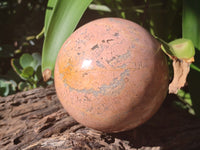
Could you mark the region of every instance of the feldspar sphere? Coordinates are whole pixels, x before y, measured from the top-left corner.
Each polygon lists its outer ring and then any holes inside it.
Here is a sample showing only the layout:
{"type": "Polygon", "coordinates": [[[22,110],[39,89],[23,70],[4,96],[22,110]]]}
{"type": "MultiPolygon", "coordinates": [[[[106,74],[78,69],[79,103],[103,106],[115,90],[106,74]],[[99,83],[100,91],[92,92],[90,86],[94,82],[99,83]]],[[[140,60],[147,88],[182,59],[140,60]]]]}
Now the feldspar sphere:
{"type": "Polygon", "coordinates": [[[58,98],[64,107],[71,116],[80,123],[88,127],[106,132],[118,132],[128,130],[138,126],[148,120],[158,109],[162,103],[166,95],[168,88],[168,66],[164,54],[160,49],[160,45],[144,28],[133,22],[118,18],[102,18],[86,24],[75,31],[65,42],[59,52],[56,62],[54,76],[55,74],[55,85],[58,98]]]}

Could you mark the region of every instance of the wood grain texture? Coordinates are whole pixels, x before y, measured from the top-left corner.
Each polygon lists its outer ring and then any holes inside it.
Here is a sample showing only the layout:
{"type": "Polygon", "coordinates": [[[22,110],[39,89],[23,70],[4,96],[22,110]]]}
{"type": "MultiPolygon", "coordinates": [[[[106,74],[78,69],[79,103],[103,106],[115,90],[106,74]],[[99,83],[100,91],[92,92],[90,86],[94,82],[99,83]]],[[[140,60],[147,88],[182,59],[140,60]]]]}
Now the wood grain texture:
{"type": "Polygon", "coordinates": [[[83,149],[122,150],[162,150],[193,150],[200,148],[200,120],[181,111],[172,108],[168,103],[169,96],[161,108],[152,119],[135,129],[130,131],[113,134],[102,133],[85,127],[77,123],[74,119],[69,116],[60,104],[57,98],[54,87],[51,86],[46,88],[39,88],[29,91],[20,93],[6,97],[0,98],[0,150],[14,150],[18,149],[29,150],[45,150],[54,149],[58,150],[67,149],[83,149]]]}

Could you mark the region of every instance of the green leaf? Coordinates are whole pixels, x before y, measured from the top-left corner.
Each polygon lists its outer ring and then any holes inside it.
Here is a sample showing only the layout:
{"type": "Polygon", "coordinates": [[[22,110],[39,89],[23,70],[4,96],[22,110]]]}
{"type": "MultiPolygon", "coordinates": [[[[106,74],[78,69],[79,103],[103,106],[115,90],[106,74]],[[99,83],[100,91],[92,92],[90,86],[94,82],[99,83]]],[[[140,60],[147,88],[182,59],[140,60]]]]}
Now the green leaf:
{"type": "Polygon", "coordinates": [[[35,72],[37,69],[41,64],[41,57],[40,53],[34,53],[32,54],[33,60],[30,65],[30,66],[34,68],[35,72]]]}
{"type": "Polygon", "coordinates": [[[15,92],[16,90],[17,85],[15,81],[11,80],[0,79],[0,96],[6,96],[15,92]]]}
{"type": "Polygon", "coordinates": [[[10,89],[11,87],[11,91],[16,91],[17,83],[13,80],[8,81],[10,82],[10,87],[11,85],[10,89]]]}
{"type": "Polygon", "coordinates": [[[18,60],[16,59],[11,59],[11,65],[14,71],[20,76],[21,72],[22,73],[20,69],[21,68],[18,60]]]}
{"type": "Polygon", "coordinates": [[[197,71],[193,69],[191,69],[188,77],[188,84],[189,90],[191,97],[192,102],[196,116],[200,117],[200,100],[199,102],[200,94],[199,90],[200,88],[200,82],[199,77],[200,79],[200,72],[197,71]]]}
{"type": "Polygon", "coordinates": [[[195,70],[199,72],[200,72],[200,68],[194,64],[190,64],[192,65],[190,67],[195,70]]]}
{"type": "Polygon", "coordinates": [[[21,76],[24,78],[28,79],[33,75],[34,71],[34,69],[30,66],[27,67],[22,70],[21,76]]]}
{"type": "Polygon", "coordinates": [[[188,93],[181,89],[182,90],[179,90],[177,94],[180,99],[185,103],[190,106],[192,106],[192,103],[190,93],[188,93]]]}
{"type": "Polygon", "coordinates": [[[57,0],[48,0],[47,7],[45,15],[45,19],[44,28],[43,27],[44,31],[44,32],[45,37],[49,26],[50,21],[54,10],[57,2],[57,0]]]}
{"type": "Polygon", "coordinates": [[[176,39],[173,41],[172,41],[169,43],[166,42],[160,38],[154,35],[153,35],[161,44],[161,48],[163,51],[164,52],[168,55],[172,56],[172,57],[174,56],[179,59],[189,59],[194,57],[195,53],[195,49],[193,43],[190,39],[183,39],[185,38],[176,39]]]}
{"type": "Polygon", "coordinates": [[[35,70],[37,70],[38,66],[41,65],[41,55],[38,53],[34,53],[31,55],[27,53],[26,53],[21,56],[19,62],[20,60],[20,64],[22,68],[31,67],[35,70]]]}
{"type": "Polygon", "coordinates": [[[195,61],[191,66],[192,70],[191,68],[188,78],[188,84],[189,90],[191,97],[194,109],[196,115],[200,117],[200,104],[199,100],[200,94],[199,90],[200,88],[200,79],[199,81],[200,75],[199,69],[200,67],[200,1],[198,0],[183,0],[183,9],[182,22],[182,26],[183,38],[186,38],[191,39],[196,49],[195,60],[195,61]]]}
{"type": "Polygon", "coordinates": [[[189,59],[193,57],[194,57],[195,53],[195,49],[192,41],[188,39],[180,38],[182,39],[177,39],[173,41],[172,41],[168,44],[171,45],[174,50],[174,54],[177,58],[182,59],[189,59]]]}
{"type": "Polygon", "coordinates": [[[20,82],[18,85],[18,89],[21,91],[26,91],[30,89],[31,89],[31,85],[27,82],[20,82]]]}
{"type": "Polygon", "coordinates": [[[200,50],[200,0],[183,0],[183,10],[182,21],[182,25],[183,37],[186,38],[191,39],[194,44],[196,48],[200,50]]]}
{"type": "Polygon", "coordinates": [[[32,61],[33,63],[33,58],[30,54],[26,53],[24,53],[20,58],[19,63],[20,61],[20,66],[21,64],[22,68],[27,68],[25,67],[31,66],[32,61]]]}
{"type": "Polygon", "coordinates": [[[44,80],[48,80],[51,76],[53,73],[55,63],[57,55],[61,47],[64,42],[71,34],[74,30],[84,12],[92,0],[61,0],[57,1],[56,6],[54,10],[48,27],[47,28],[46,35],[43,46],[42,61],[42,71],[44,80]]]}
{"type": "Polygon", "coordinates": [[[9,84],[5,81],[7,80],[1,79],[0,82],[0,95],[3,96],[7,96],[9,93],[9,84]]]}

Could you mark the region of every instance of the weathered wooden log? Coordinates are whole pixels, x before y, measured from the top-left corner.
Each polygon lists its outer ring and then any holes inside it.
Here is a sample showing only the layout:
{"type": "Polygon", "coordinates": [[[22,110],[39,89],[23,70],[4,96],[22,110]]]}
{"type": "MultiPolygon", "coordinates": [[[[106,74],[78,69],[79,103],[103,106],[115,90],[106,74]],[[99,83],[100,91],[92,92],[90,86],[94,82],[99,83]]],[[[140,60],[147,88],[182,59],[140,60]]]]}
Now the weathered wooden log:
{"type": "Polygon", "coordinates": [[[92,130],[81,125],[68,115],[67,113],[60,104],[57,98],[54,87],[52,86],[46,88],[39,88],[25,92],[18,93],[7,97],[0,98],[0,150],[14,150],[18,149],[31,150],[39,149],[37,150],[62,149],[83,149],[122,150],[137,150],[135,149],[144,150],[187,150],[200,149],[200,119],[194,117],[182,111],[175,109],[168,104],[168,97],[159,111],[149,121],[137,128],[129,131],[113,134],[108,134],[92,130]]]}

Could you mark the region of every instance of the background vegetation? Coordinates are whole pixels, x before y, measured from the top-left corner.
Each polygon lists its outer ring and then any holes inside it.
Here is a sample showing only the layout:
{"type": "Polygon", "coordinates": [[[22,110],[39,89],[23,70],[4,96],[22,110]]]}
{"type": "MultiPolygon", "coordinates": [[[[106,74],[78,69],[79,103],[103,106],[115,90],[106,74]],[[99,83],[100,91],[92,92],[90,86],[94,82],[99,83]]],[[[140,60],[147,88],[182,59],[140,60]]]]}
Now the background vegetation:
{"type": "MultiPolygon", "coordinates": [[[[167,42],[183,37],[191,39],[194,43],[196,48],[195,63],[190,67],[192,68],[188,78],[186,87],[179,91],[177,95],[173,97],[172,104],[187,111],[192,114],[198,116],[200,115],[200,91],[199,93],[200,81],[199,79],[200,75],[200,26],[200,2],[197,0],[164,0],[166,1],[158,0],[93,0],[90,5],[90,0],[85,1],[85,3],[80,1],[68,0],[62,2],[67,4],[63,6],[60,0],[56,7],[57,0],[44,0],[2,0],[0,3],[0,96],[6,96],[20,91],[27,90],[40,86],[44,86],[52,83],[53,81],[44,82],[42,78],[41,65],[45,66],[42,62],[48,62],[48,52],[46,47],[52,47],[53,39],[59,37],[60,34],[56,35],[62,29],[59,25],[59,21],[65,25],[70,25],[66,29],[67,35],[69,36],[76,26],[76,25],[81,17],[78,27],[89,21],[103,17],[118,17],[131,20],[141,25],[149,31],[153,35],[155,35],[167,42]],[[54,36],[47,32],[49,28],[56,28],[57,30],[54,36]],[[69,12],[79,11],[78,16],[73,16],[73,13],[66,13],[69,12]],[[66,23],[66,20],[75,20],[73,24],[66,23]],[[59,20],[58,15],[68,19],[64,19],[59,20]],[[89,4],[88,8],[82,17],[81,16],[89,4]],[[45,38],[42,36],[44,32],[45,38]]],[[[171,68],[171,76],[173,75],[173,71],[171,68]]],[[[171,60],[169,60],[169,64],[171,64],[171,60]]],[[[66,39],[61,39],[61,42],[66,39]]]]}

